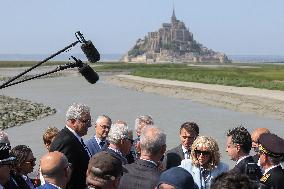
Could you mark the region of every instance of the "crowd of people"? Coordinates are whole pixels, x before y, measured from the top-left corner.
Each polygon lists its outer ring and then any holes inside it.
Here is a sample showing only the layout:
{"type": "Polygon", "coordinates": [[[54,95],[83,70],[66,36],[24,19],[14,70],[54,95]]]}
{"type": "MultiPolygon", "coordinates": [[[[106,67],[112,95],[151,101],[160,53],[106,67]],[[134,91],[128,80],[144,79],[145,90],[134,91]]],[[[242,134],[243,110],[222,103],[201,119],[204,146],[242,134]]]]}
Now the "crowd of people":
{"type": "Polygon", "coordinates": [[[143,115],[136,118],[135,123],[135,131],[137,138],[133,139],[133,132],[124,120],[112,121],[108,115],[99,115],[94,123],[95,135],[85,142],[82,137],[86,135],[92,125],[91,110],[86,104],[73,103],[66,112],[66,126],[61,130],[51,126],[43,133],[43,142],[47,151],[40,159],[38,178],[29,178],[28,174],[32,172],[36,164],[36,159],[33,154],[32,149],[25,145],[18,145],[12,148],[8,136],[4,131],[0,131],[0,189],[133,189],[244,189],[284,189],[284,171],[283,167],[284,155],[284,140],[275,134],[271,133],[267,128],[258,128],[250,134],[245,127],[240,126],[230,129],[227,133],[226,151],[231,160],[236,162],[234,167],[230,170],[228,165],[221,160],[219,146],[215,139],[199,132],[199,124],[190,121],[182,124],[179,129],[180,142],[175,148],[167,150],[166,135],[161,129],[154,124],[154,119],[148,115],[143,115]]]}

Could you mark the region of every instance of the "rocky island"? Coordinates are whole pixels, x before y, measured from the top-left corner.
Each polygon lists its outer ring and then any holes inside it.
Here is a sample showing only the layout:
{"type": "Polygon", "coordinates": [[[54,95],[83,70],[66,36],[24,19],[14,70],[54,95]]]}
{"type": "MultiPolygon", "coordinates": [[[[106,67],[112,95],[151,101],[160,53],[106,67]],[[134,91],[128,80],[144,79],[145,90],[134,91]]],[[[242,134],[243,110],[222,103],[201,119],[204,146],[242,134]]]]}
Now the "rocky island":
{"type": "Polygon", "coordinates": [[[180,62],[208,62],[227,63],[232,61],[223,53],[216,52],[206,47],[194,40],[193,35],[186,27],[184,23],[176,18],[174,9],[171,18],[171,23],[163,23],[161,28],[157,31],[153,32],[149,32],[148,35],[143,38],[145,39],[138,39],[136,43],[121,59],[122,62],[152,63],[175,62],[175,63],[180,62]]]}

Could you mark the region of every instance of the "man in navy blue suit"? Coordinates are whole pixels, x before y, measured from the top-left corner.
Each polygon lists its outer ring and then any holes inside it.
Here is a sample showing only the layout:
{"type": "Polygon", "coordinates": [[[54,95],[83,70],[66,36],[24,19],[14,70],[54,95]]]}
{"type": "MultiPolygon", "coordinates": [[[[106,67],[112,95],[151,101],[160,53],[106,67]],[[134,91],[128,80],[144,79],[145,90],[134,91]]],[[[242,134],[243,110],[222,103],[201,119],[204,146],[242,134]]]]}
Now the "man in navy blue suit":
{"type": "Polygon", "coordinates": [[[41,167],[41,171],[45,181],[44,185],[38,187],[38,189],[65,189],[71,175],[71,166],[66,157],[63,153],[56,151],[54,152],[50,152],[42,157],[40,163],[41,167]]]}
{"type": "Polygon", "coordinates": [[[106,139],[108,135],[112,122],[110,118],[109,117],[105,115],[100,115],[102,116],[98,116],[98,117],[95,124],[95,135],[90,139],[86,142],[86,146],[87,146],[91,154],[92,155],[93,155],[101,151],[106,148],[107,148],[108,144],[107,140],[106,139]]]}

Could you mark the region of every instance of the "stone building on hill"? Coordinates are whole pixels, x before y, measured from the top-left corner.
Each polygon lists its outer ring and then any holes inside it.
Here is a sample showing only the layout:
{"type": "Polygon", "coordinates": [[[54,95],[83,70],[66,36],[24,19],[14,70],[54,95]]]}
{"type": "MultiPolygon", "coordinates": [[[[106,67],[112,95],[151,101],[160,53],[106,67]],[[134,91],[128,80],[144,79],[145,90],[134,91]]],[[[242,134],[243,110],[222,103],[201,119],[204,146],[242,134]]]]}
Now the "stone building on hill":
{"type": "Polygon", "coordinates": [[[171,23],[163,23],[161,28],[157,31],[153,32],[149,32],[147,36],[144,37],[144,39],[138,39],[134,47],[129,50],[126,55],[122,57],[121,61],[126,62],[154,63],[171,62],[211,62],[226,63],[231,62],[225,54],[214,51],[205,47],[201,44],[194,40],[193,35],[186,27],[184,23],[176,18],[174,9],[171,18],[171,23]]]}

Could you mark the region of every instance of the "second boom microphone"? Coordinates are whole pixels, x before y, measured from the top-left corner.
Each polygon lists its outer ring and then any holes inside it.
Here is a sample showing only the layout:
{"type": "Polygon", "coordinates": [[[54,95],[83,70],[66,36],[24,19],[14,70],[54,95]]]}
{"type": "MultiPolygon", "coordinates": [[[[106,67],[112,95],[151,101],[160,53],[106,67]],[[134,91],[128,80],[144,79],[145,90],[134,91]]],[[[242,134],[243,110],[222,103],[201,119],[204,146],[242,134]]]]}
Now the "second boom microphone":
{"type": "Polygon", "coordinates": [[[83,51],[87,58],[89,62],[94,63],[100,60],[100,55],[99,53],[93,44],[89,39],[88,41],[84,42],[81,46],[82,51],[83,51]]]}

